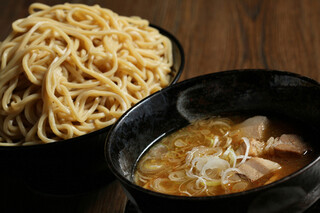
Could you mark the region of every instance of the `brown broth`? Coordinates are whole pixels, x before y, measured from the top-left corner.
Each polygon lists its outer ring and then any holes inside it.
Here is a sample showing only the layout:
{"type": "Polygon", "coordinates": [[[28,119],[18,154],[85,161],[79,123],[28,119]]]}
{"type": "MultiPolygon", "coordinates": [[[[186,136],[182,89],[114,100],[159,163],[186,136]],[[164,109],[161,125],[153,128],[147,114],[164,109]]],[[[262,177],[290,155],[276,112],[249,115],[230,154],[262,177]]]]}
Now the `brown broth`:
{"type": "MultiPolygon", "coordinates": [[[[255,181],[251,181],[246,178],[239,179],[238,176],[233,176],[236,172],[229,172],[227,176],[230,180],[230,176],[237,177],[236,181],[225,183],[217,180],[225,180],[221,176],[223,169],[206,169],[198,170],[203,164],[208,165],[212,162],[215,166],[218,161],[223,165],[227,165],[225,161],[229,163],[229,167],[233,166],[232,155],[223,156],[227,150],[232,148],[236,153],[243,141],[236,141],[232,134],[236,131],[235,127],[248,117],[238,117],[218,118],[213,118],[197,121],[165,137],[150,148],[142,157],[138,162],[134,176],[136,184],[150,190],[157,191],[163,193],[182,196],[208,196],[232,193],[247,190],[265,185],[278,180],[300,169],[309,163],[313,158],[311,151],[303,155],[292,154],[262,153],[259,157],[273,161],[281,165],[281,169],[272,172],[255,181]],[[201,171],[205,171],[206,178],[201,177],[201,171]],[[218,138],[221,145],[217,146],[215,138],[218,138]],[[228,146],[228,138],[232,138],[232,143],[228,146]],[[220,152],[219,156],[220,160],[213,156],[220,152]],[[192,154],[193,150],[197,150],[192,154]],[[189,176],[185,174],[189,172],[189,176]]],[[[278,137],[283,134],[293,134],[303,135],[299,128],[290,122],[285,122],[279,119],[268,117],[269,123],[262,141],[266,142],[271,137],[278,137]]],[[[239,164],[242,159],[238,159],[235,163],[239,164]]]]}

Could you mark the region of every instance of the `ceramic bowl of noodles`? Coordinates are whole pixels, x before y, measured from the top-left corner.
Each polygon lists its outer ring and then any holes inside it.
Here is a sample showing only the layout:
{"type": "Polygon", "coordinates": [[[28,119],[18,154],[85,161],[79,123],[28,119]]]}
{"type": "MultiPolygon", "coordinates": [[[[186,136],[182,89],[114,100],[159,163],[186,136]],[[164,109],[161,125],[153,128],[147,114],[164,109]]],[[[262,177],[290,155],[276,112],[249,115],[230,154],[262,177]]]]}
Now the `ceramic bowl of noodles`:
{"type": "Polygon", "coordinates": [[[205,75],[180,82],[148,97],[125,113],[110,130],[105,149],[107,161],[112,172],[121,183],[127,194],[131,205],[135,206],[136,212],[202,212],[218,210],[225,212],[303,212],[315,203],[319,196],[320,171],[319,152],[320,103],[320,84],[314,80],[289,72],[269,70],[234,70],[205,75]]]}
{"type": "Polygon", "coordinates": [[[153,93],[175,83],[180,77],[184,64],[184,52],[178,40],[170,33],[158,27],[150,25],[148,21],[137,17],[129,17],[121,16],[110,10],[97,5],[93,6],[78,4],[65,4],[50,6],[37,3],[30,5],[28,17],[15,21],[12,25],[12,33],[0,44],[1,68],[0,73],[1,97],[0,118],[0,147],[1,169],[5,169],[34,188],[49,193],[78,193],[97,186],[112,178],[104,159],[104,142],[109,129],[123,113],[141,100],[153,93]]]}

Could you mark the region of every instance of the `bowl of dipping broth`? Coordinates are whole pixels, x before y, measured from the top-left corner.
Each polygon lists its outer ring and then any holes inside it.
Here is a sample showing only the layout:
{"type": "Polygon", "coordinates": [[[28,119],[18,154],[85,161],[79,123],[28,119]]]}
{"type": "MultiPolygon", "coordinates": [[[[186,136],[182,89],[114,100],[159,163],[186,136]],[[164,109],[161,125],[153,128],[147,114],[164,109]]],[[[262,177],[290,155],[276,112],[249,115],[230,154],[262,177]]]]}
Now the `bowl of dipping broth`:
{"type": "Polygon", "coordinates": [[[225,212],[303,212],[318,200],[320,189],[319,135],[320,119],[320,84],[313,80],[290,72],[267,70],[232,70],[205,75],[180,82],[152,95],[145,99],[125,113],[110,130],[105,148],[106,159],[112,172],[123,186],[131,205],[139,212],[202,212],[218,210],[225,212]]]}
{"type": "Polygon", "coordinates": [[[114,178],[110,172],[104,158],[104,143],[108,132],[116,120],[128,109],[149,95],[178,81],[184,66],[184,52],[179,42],[172,34],[156,26],[149,25],[148,21],[137,17],[124,17],[97,5],[91,6],[69,3],[51,6],[37,3],[30,5],[30,15],[13,23],[13,32],[0,45],[1,64],[0,77],[1,90],[0,95],[1,102],[0,111],[0,165],[2,170],[25,183],[33,189],[46,193],[57,194],[68,194],[79,193],[96,188],[114,178]],[[46,20],[46,25],[38,25],[44,16],[46,20]],[[114,20],[111,24],[108,20],[114,20]]]}

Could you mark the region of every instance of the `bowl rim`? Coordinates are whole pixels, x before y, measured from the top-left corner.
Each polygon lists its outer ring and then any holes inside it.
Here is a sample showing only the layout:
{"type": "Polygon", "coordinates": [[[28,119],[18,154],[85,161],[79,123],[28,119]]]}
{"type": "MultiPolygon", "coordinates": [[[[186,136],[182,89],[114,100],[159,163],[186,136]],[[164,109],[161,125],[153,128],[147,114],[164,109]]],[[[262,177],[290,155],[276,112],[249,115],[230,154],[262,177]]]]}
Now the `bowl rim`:
{"type": "Polygon", "coordinates": [[[131,112],[135,110],[146,102],[155,97],[161,95],[161,93],[166,92],[169,90],[173,90],[178,87],[181,87],[186,84],[199,81],[206,78],[214,76],[221,76],[228,75],[236,73],[244,73],[261,72],[275,74],[283,76],[288,76],[303,80],[309,83],[314,84],[314,86],[320,87],[320,83],[315,80],[297,73],[286,71],[270,69],[234,69],[232,70],[226,70],[202,75],[198,76],[188,79],[182,81],[178,83],[165,88],[151,95],[144,99],[134,106],[128,110],[117,120],[108,133],[104,149],[105,159],[110,170],[116,178],[122,184],[140,192],[148,194],[148,195],[158,197],[175,200],[195,201],[208,200],[217,200],[221,199],[234,198],[253,193],[261,191],[266,190],[297,176],[307,170],[319,161],[320,161],[320,154],[314,158],[311,162],[291,174],[284,177],[276,181],[266,185],[251,189],[239,192],[227,194],[218,195],[210,196],[194,197],[174,195],[166,194],[149,190],[137,185],[131,181],[130,181],[117,171],[115,168],[109,151],[112,143],[110,137],[113,136],[113,132],[118,129],[120,124],[131,112]]]}
{"type": "MultiPolygon", "coordinates": [[[[42,147],[46,144],[46,147],[58,146],[62,143],[63,144],[67,143],[68,144],[79,143],[79,141],[86,139],[84,138],[89,138],[95,135],[100,135],[104,133],[107,134],[111,129],[111,128],[115,123],[97,130],[95,130],[86,134],[67,139],[46,143],[37,144],[22,146],[0,146],[0,150],[13,150],[28,149],[42,147]]],[[[185,63],[185,55],[184,50],[179,40],[171,33],[167,30],[154,24],[150,23],[149,26],[159,30],[160,34],[161,34],[169,38],[172,43],[173,44],[177,46],[178,54],[179,52],[181,62],[179,67],[175,74],[169,83],[165,88],[166,88],[176,83],[177,83],[181,76],[184,69],[185,63]]],[[[137,104],[141,101],[149,97],[147,96],[139,101],[137,104]]]]}
{"type": "Polygon", "coordinates": [[[185,55],[184,50],[179,40],[170,32],[159,26],[154,24],[150,24],[149,26],[158,29],[160,33],[161,34],[169,38],[177,47],[178,51],[180,54],[181,60],[181,64],[179,68],[179,69],[176,74],[172,80],[169,84],[170,85],[176,84],[178,80],[179,80],[185,65],[185,55]]]}

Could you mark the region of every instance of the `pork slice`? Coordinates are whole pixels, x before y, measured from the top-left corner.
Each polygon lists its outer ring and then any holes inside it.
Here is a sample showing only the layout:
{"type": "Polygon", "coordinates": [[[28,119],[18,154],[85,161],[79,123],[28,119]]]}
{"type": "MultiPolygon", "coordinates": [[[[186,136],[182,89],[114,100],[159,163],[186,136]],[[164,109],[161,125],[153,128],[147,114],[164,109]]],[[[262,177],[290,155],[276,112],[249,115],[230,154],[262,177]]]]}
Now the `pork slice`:
{"type": "Polygon", "coordinates": [[[256,116],[249,118],[238,125],[235,127],[239,129],[239,132],[237,136],[237,139],[241,139],[241,137],[253,138],[259,140],[263,139],[265,134],[266,129],[269,122],[267,117],[263,116],[256,116]]]}
{"type": "Polygon", "coordinates": [[[266,175],[267,175],[281,168],[281,167],[278,163],[265,159],[257,157],[252,157],[252,158],[248,160],[244,163],[239,166],[238,169],[240,170],[239,174],[240,176],[244,176],[250,180],[252,182],[253,182],[261,178],[266,175]]]}
{"type": "MultiPolygon", "coordinates": [[[[257,140],[253,138],[250,138],[249,140],[250,148],[249,146],[249,151],[248,155],[251,156],[260,156],[264,151],[265,143],[262,141],[257,140]]],[[[243,141],[243,144],[242,142],[236,152],[239,155],[244,155],[247,148],[246,142],[245,144],[243,141]]]]}
{"type": "Polygon", "coordinates": [[[296,154],[303,155],[308,149],[307,145],[306,145],[300,136],[293,134],[284,134],[282,135],[281,135],[278,141],[275,145],[274,147],[275,151],[283,153],[291,153],[296,154]]]}

